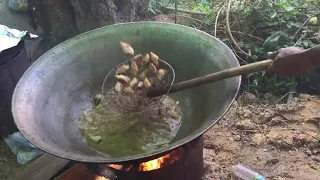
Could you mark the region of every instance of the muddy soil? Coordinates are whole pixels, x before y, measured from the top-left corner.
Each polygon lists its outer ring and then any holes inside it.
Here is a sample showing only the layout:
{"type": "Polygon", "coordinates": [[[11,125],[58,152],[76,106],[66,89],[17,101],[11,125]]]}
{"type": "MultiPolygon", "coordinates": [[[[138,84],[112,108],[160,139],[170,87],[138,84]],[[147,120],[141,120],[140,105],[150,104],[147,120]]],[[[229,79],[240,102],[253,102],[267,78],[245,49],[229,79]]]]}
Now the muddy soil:
{"type": "Polygon", "coordinates": [[[305,180],[315,180],[320,178],[320,133],[319,129],[320,115],[320,97],[318,97],[302,94],[298,97],[288,104],[271,103],[269,98],[267,103],[262,100],[257,99],[253,94],[246,93],[241,95],[221,121],[207,132],[204,136],[205,144],[204,152],[205,166],[205,173],[204,180],[223,179],[231,179],[231,166],[240,163],[258,172],[271,180],[290,180],[294,179],[305,180]]]}

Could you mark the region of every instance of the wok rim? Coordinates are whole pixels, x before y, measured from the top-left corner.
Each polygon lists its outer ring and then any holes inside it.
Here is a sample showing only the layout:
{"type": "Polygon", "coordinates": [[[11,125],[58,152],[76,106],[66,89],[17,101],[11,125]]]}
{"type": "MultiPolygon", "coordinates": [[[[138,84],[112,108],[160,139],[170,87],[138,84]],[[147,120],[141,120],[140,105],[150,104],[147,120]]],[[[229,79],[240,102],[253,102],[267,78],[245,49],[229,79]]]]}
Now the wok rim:
{"type": "MultiPolygon", "coordinates": [[[[40,62],[36,60],[24,73],[18,82],[13,92],[11,104],[11,110],[13,117],[15,123],[20,133],[32,144],[41,150],[47,153],[55,156],[61,158],[79,162],[90,163],[104,163],[104,164],[125,162],[130,161],[145,159],[157,156],[168,152],[184,145],[185,144],[190,142],[202,135],[206,132],[218,122],[228,111],[234,102],[239,92],[241,84],[242,76],[240,75],[235,77],[237,82],[236,86],[236,90],[233,97],[230,102],[227,106],[224,111],[219,117],[212,119],[211,117],[206,119],[206,121],[210,120],[210,124],[206,126],[205,125],[199,126],[199,128],[191,134],[177,141],[165,148],[165,147],[159,149],[155,151],[128,156],[120,157],[104,156],[104,154],[100,153],[96,150],[98,157],[91,157],[79,158],[75,156],[70,155],[70,153],[66,153],[63,149],[60,151],[53,151],[49,148],[41,145],[37,145],[37,142],[33,138],[31,134],[24,130],[20,127],[17,119],[19,119],[17,115],[19,110],[16,106],[17,101],[17,97],[22,96],[18,94],[20,94],[23,92],[21,87],[25,84],[28,76],[34,68],[38,63],[43,63],[44,61],[40,62]]],[[[119,23],[107,26],[101,27],[79,34],[69,39],[62,42],[49,50],[38,58],[39,59],[48,54],[55,51],[56,47],[66,44],[71,41],[73,41],[82,36],[111,27],[119,26],[123,26],[133,24],[157,24],[175,26],[179,26],[182,28],[187,28],[200,34],[204,36],[210,37],[215,40],[219,42],[223,46],[230,51],[235,60],[237,60],[236,55],[232,51],[227,45],[217,38],[203,31],[184,25],[165,22],[147,21],[139,21],[135,22],[131,22],[119,23]]],[[[234,63],[239,67],[240,65],[239,60],[234,63]]]]}

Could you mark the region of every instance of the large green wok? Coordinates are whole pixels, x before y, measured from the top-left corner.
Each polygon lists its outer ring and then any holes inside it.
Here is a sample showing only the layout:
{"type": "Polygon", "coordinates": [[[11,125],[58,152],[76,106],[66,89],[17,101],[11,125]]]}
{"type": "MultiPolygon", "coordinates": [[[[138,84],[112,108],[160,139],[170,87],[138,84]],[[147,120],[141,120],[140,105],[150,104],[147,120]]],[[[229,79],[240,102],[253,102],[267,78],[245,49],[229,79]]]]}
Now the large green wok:
{"type": "Polygon", "coordinates": [[[33,144],[44,151],[60,157],[76,161],[100,163],[112,163],[150,157],[159,153],[163,153],[188,142],[201,135],[219,120],[228,109],[236,97],[241,80],[240,76],[201,86],[172,94],[173,98],[179,101],[184,114],[182,125],[176,137],[169,146],[147,153],[131,156],[115,157],[95,151],[83,141],[78,128],[78,118],[85,109],[92,107],[92,97],[96,94],[101,92],[101,85],[108,72],[114,67],[125,60],[119,46],[119,41],[124,41],[130,43],[136,52],[154,52],[173,66],[176,74],[176,82],[186,80],[225,69],[239,66],[237,59],[228,47],[219,40],[201,31],[186,26],[164,23],[148,22],[131,23],[119,24],[101,28],[79,35],[58,45],[43,55],[25,72],[15,89],[12,102],[12,111],[16,125],[24,136],[33,144]]]}

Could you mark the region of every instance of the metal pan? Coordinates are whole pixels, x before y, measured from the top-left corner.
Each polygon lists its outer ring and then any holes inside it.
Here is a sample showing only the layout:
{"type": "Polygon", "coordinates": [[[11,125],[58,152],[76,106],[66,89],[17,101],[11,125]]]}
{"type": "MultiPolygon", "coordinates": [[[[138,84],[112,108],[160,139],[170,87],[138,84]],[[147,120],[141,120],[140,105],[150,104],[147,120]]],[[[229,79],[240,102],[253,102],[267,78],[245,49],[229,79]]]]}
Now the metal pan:
{"type": "Polygon", "coordinates": [[[174,140],[167,146],[151,152],[129,156],[115,157],[95,151],[83,141],[78,128],[78,118],[85,109],[92,108],[92,98],[95,94],[100,93],[102,82],[107,73],[114,67],[125,60],[118,46],[119,41],[125,41],[131,44],[137,52],[154,52],[174,67],[176,75],[175,82],[179,82],[225,69],[239,66],[237,59],[229,48],[219,40],[204,32],[185,26],[173,24],[154,22],[134,22],[114,25],[97,29],[77,36],[58,45],[39,58],[24,74],[18,83],[15,89],[12,102],[12,111],[16,125],[21,132],[32,144],[49,153],[59,157],[77,161],[97,163],[113,163],[149,157],[165,152],[182,145],[201,135],[218,121],[228,109],[234,100],[238,92],[241,80],[240,76],[227,79],[193,88],[169,95],[179,101],[183,112],[182,124],[174,140]]]}

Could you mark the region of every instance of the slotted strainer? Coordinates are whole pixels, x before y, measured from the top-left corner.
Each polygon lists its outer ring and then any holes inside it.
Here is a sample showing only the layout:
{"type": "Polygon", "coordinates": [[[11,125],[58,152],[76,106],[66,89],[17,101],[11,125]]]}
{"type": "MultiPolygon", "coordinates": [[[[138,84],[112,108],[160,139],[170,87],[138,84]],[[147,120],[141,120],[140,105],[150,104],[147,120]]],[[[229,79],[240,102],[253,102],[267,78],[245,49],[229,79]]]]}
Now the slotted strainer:
{"type": "Polygon", "coordinates": [[[120,42],[121,48],[125,55],[130,56],[131,59],[118,65],[109,72],[103,82],[102,88],[102,92],[104,95],[104,99],[111,108],[122,113],[131,112],[142,112],[159,104],[167,94],[183,90],[204,84],[217,81],[228,78],[252,73],[267,70],[273,62],[272,60],[266,60],[220,71],[218,72],[202,76],[175,84],[173,84],[175,79],[175,72],[171,65],[165,61],[160,59],[157,55],[152,52],[148,53],[144,56],[140,54],[134,56],[134,50],[128,43],[120,42]]]}
{"type": "Polygon", "coordinates": [[[102,93],[104,96],[104,100],[111,109],[124,113],[129,112],[141,112],[155,106],[163,100],[165,96],[169,91],[175,79],[175,73],[171,65],[161,59],[153,52],[146,53],[145,55],[139,54],[134,56],[134,51],[128,43],[121,42],[120,44],[123,52],[131,59],[118,65],[108,73],[103,82],[102,89],[102,93]],[[150,92],[158,92],[161,91],[166,91],[161,94],[153,97],[149,96],[150,92]]]}

